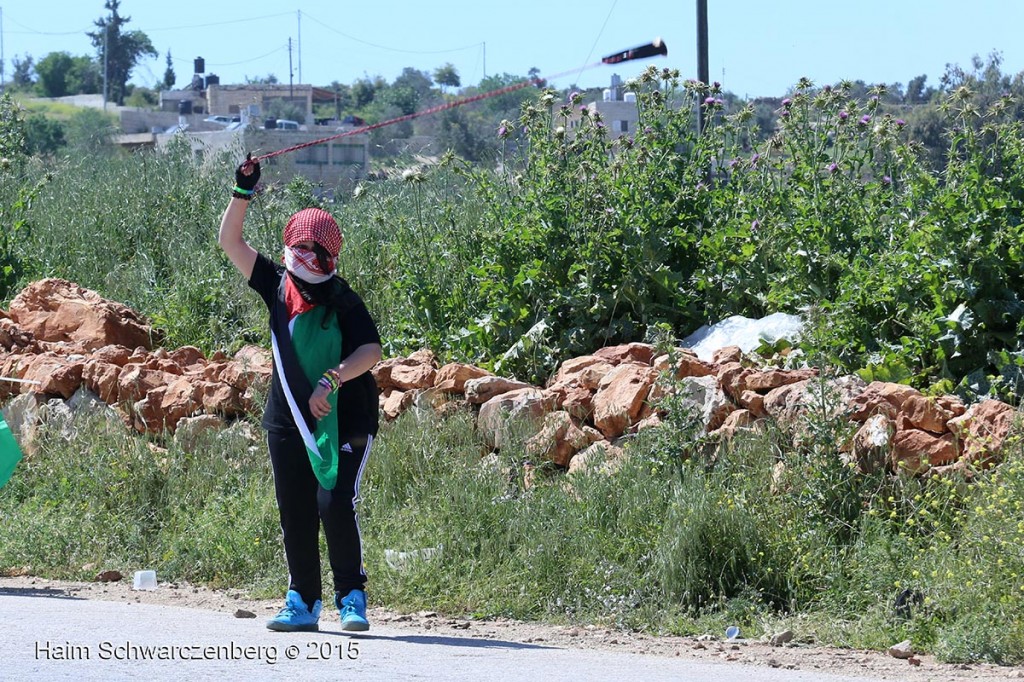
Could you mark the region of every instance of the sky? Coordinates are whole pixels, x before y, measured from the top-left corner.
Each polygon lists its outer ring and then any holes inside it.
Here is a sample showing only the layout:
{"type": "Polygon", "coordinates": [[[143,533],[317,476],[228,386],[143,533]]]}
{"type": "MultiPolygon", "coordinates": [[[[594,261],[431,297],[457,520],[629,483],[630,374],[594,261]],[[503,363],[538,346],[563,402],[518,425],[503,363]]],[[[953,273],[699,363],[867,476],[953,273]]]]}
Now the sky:
{"type": "MultiPolygon", "coordinates": [[[[455,65],[464,85],[475,84],[485,75],[506,73],[523,76],[534,66],[557,87],[607,85],[613,72],[628,80],[648,64],[679,69],[683,77],[696,77],[696,0],[503,0],[367,0],[359,3],[340,0],[291,0],[234,2],[202,0],[121,0],[119,14],[132,18],[126,29],[144,30],[160,54],[137,65],[131,82],[150,87],[162,78],[169,49],[179,87],[191,81],[194,57],[204,57],[206,72],[218,75],[224,85],[273,74],[283,83],[289,82],[289,38],[293,82],[320,86],[380,75],[391,82],[407,66],[431,73],[446,62],[455,65]],[[669,56],[627,64],[590,66],[606,55],[648,42],[660,36],[668,48],[669,56]]],[[[1004,74],[1024,71],[1024,2],[1016,0],[861,0],[841,3],[824,0],[708,0],[710,78],[741,97],[780,96],[804,76],[821,85],[847,79],[878,83],[904,83],[923,73],[936,86],[948,63],[968,67],[974,54],[985,58],[994,51],[1002,53],[1004,74]]],[[[40,58],[55,50],[77,55],[96,55],[86,32],[94,29],[93,21],[107,14],[102,0],[0,0],[4,72],[9,80],[14,56],[40,58]]]]}

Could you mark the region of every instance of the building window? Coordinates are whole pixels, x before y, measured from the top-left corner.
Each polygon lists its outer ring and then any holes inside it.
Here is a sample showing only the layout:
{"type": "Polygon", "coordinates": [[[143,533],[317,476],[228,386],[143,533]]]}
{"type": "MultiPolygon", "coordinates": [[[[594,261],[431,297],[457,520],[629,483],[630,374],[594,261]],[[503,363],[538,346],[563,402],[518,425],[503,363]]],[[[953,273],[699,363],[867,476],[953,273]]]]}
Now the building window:
{"type": "Polygon", "coordinates": [[[333,147],[333,165],[365,165],[365,150],[363,145],[349,144],[335,144],[333,147]]]}
{"type": "Polygon", "coordinates": [[[316,145],[300,151],[296,159],[295,163],[305,165],[324,165],[328,163],[327,147],[323,145],[316,145]]]}
{"type": "Polygon", "coordinates": [[[625,133],[629,131],[628,124],[629,123],[627,120],[624,120],[620,121],[620,132],[625,133]]]}

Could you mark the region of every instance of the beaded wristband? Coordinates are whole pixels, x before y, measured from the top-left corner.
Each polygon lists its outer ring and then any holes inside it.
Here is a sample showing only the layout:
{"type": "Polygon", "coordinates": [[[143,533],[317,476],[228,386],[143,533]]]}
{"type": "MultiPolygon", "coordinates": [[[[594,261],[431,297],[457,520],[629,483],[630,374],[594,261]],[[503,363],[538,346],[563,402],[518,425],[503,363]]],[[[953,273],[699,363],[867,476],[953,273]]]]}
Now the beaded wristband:
{"type": "Polygon", "coordinates": [[[248,190],[235,186],[231,192],[232,197],[241,199],[246,200],[250,200],[252,196],[255,192],[255,190],[248,190]]]}
{"type": "Polygon", "coordinates": [[[329,369],[322,375],[317,384],[333,392],[337,391],[343,383],[337,370],[329,369]]]}

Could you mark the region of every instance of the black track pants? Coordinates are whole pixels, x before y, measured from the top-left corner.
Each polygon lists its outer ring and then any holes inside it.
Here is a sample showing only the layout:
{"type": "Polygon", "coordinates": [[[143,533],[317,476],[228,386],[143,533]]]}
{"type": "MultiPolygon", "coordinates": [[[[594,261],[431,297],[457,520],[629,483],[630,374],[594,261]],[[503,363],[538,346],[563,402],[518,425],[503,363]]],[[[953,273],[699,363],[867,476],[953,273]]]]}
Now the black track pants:
{"type": "Polygon", "coordinates": [[[319,526],[322,521],[326,538],[335,591],[343,596],[353,589],[365,589],[366,577],[363,565],[361,539],[355,505],[358,499],[360,479],[372,445],[372,436],[355,437],[340,448],[337,484],[333,490],[325,490],[319,484],[313,472],[304,443],[298,433],[268,432],[268,441],[287,562],[290,574],[289,589],[297,591],[309,605],[322,598],[322,587],[319,548],[319,526]]]}

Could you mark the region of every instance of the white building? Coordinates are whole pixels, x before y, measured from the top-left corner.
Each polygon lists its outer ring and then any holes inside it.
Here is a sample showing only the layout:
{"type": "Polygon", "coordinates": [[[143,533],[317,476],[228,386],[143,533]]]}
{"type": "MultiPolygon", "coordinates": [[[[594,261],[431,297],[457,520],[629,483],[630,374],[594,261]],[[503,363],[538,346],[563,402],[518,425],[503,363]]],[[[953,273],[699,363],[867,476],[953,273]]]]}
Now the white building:
{"type": "MultiPolygon", "coordinates": [[[[601,100],[592,102],[586,105],[591,117],[594,113],[600,114],[601,121],[607,128],[609,139],[615,139],[625,135],[630,136],[634,135],[639,121],[639,111],[637,106],[635,93],[624,92],[621,79],[617,74],[611,77],[611,86],[603,91],[601,100]]],[[[582,124],[583,114],[577,110],[570,117],[567,122],[567,132],[571,135],[582,124]]]]}

